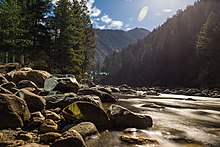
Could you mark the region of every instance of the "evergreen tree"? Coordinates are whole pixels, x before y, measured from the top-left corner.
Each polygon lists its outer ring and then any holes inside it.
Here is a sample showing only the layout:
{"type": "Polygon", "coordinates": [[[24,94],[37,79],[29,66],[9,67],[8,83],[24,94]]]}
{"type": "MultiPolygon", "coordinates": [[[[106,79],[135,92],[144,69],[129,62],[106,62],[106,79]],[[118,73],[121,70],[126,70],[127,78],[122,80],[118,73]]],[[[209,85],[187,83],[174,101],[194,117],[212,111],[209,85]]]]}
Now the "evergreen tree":
{"type": "Polygon", "coordinates": [[[20,3],[16,0],[6,0],[2,2],[1,1],[0,8],[0,42],[1,50],[5,51],[7,56],[6,57],[6,62],[16,62],[14,61],[20,62],[20,60],[18,58],[16,61],[16,56],[14,55],[20,55],[23,49],[30,45],[31,45],[32,41],[27,38],[24,38],[23,35],[26,31],[27,32],[26,28],[24,27],[22,23],[24,19],[21,12],[22,12],[22,10],[20,6],[18,4],[20,3]],[[9,61],[8,59],[9,56],[9,61]]]}
{"type": "Polygon", "coordinates": [[[24,34],[25,37],[30,39],[33,43],[32,44],[28,49],[27,51],[29,55],[29,61],[34,64],[32,65],[38,68],[43,68],[40,66],[46,66],[48,61],[44,60],[48,58],[48,56],[47,55],[49,51],[50,47],[50,38],[48,30],[47,21],[49,16],[47,16],[51,13],[52,9],[52,4],[51,0],[22,0],[20,1],[20,5],[22,8],[22,15],[25,16],[24,24],[25,28],[29,31],[24,34]]]}
{"type": "Polygon", "coordinates": [[[90,72],[94,67],[95,47],[96,49],[95,34],[94,29],[93,29],[91,21],[89,17],[89,12],[87,6],[87,4],[85,0],[81,0],[80,5],[81,3],[81,19],[83,23],[84,31],[84,38],[83,42],[85,51],[84,52],[84,60],[82,68],[84,73],[86,72],[90,72]]]}
{"type": "Polygon", "coordinates": [[[196,46],[197,44],[198,55],[200,59],[200,67],[199,82],[204,86],[215,87],[219,87],[220,85],[220,80],[219,76],[220,72],[220,48],[219,44],[220,40],[220,12],[216,6],[215,8],[210,14],[207,20],[198,36],[198,40],[196,46]]]}
{"type": "Polygon", "coordinates": [[[51,22],[51,25],[54,30],[53,29],[54,35],[54,48],[53,52],[54,60],[55,67],[59,69],[61,73],[72,73],[79,77],[82,75],[82,71],[81,67],[84,59],[83,58],[83,54],[84,50],[83,45],[83,41],[82,43],[83,37],[82,22],[80,18],[80,12],[79,5],[77,1],[73,1],[73,3],[72,3],[67,0],[60,0],[57,4],[54,14],[55,15],[51,22]]]}

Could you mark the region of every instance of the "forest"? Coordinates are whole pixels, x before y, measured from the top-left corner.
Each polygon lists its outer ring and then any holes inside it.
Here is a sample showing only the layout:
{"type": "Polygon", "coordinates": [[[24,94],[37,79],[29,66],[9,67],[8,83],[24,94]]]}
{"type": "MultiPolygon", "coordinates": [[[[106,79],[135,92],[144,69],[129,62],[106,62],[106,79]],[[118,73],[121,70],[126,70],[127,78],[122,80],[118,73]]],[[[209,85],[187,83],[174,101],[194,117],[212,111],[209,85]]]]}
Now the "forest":
{"type": "Polygon", "coordinates": [[[114,84],[118,85],[126,83],[132,86],[153,86],[176,87],[220,87],[220,80],[219,76],[220,72],[220,44],[219,46],[220,38],[220,3],[216,0],[202,0],[200,1],[196,1],[193,6],[189,6],[184,10],[180,10],[171,18],[167,18],[167,21],[162,25],[153,30],[145,39],[141,40],[136,44],[131,45],[120,52],[116,54],[115,53],[108,57],[104,65],[104,71],[111,74],[107,77],[100,81],[105,84],[114,84]]]}
{"type": "Polygon", "coordinates": [[[78,78],[82,78],[85,74],[90,72],[93,66],[93,62],[95,53],[95,37],[93,28],[89,17],[87,5],[85,0],[78,1],[74,0],[70,2],[67,0],[61,0],[54,3],[50,0],[1,0],[0,3],[0,63],[17,62],[24,66],[28,66],[37,69],[45,69],[53,73],[72,73],[78,78]]]}

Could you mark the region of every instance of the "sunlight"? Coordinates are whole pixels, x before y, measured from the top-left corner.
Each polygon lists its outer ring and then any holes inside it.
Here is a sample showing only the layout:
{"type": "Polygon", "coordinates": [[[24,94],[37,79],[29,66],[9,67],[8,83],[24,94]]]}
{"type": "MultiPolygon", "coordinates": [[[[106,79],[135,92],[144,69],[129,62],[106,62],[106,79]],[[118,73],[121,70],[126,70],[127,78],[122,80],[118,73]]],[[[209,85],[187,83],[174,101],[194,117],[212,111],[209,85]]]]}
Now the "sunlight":
{"type": "Polygon", "coordinates": [[[139,14],[138,19],[139,22],[143,21],[146,16],[148,12],[148,6],[144,6],[141,10],[139,14]]]}

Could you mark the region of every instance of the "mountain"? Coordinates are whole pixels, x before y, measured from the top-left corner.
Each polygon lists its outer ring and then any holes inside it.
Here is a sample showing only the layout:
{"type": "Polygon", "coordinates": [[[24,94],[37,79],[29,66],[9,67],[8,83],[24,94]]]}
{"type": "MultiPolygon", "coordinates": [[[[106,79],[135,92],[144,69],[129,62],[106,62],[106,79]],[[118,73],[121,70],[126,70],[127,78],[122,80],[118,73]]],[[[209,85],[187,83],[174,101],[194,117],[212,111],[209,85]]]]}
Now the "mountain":
{"type": "Polygon", "coordinates": [[[105,64],[105,71],[111,74],[104,78],[100,83],[107,84],[117,84],[117,85],[126,83],[132,86],[154,86],[177,87],[194,87],[198,86],[207,87],[220,87],[220,41],[220,4],[218,0],[202,0],[195,2],[194,6],[189,6],[184,10],[179,10],[172,18],[168,18],[164,24],[156,29],[145,38],[139,41],[135,44],[129,46],[120,52],[108,58],[112,60],[105,64]],[[117,63],[118,69],[116,70],[110,68],[117,63]]]}
{"type": "Polygon", "coordinates": [[[114,52],[118,52],[122,50],[124,48],[131,44],[133,44],[137,42],[137,40],[142,39],[148,35],[151,32],[147,30],[142,28],[136,28],[128,31],[118,30],[105,30],[95,29],[96,39],[96,45],[97,43],[96,50],[96,63],[99,62],[99,64],[102,64],[106,56],[107,56],[113,53],[114,52]]]}

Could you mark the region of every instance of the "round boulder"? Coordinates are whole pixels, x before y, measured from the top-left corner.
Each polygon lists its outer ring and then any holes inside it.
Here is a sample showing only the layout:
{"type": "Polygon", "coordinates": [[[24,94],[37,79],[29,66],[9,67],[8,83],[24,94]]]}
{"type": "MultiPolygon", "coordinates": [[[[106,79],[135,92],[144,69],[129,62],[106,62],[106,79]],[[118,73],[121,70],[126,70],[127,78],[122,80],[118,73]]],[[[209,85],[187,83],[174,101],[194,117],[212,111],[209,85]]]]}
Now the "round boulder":
{"type": "Polygon", "coordinates": [[[139,114],[132,112],[129,110],[121,106],[112,104],[114,105],[112,105],[110,106],[107,112],[108,116],[109,114],[110,119],[113,124],[114,127],[119,128],[128,128],[132,127],[139,128],[145,128],[152,127],[153,123],[152,118],[149,116],[141,114],[139,114]]]}
{"type": "Polygon", "coordinates": [[[14,95],[10,94],[0,94],[0,129],[15,128],[19,127],[23,127],[24,125],[24,123],[22,122],[29,120],[30,116],[30,113],[26,103],[24,100],[14,95]]]}
{"type": "Polygon", "coordinates": [[[65,108],[63,109],[62,113],[65,118],[70,121],[74,123],[74,122],[87,121],[94,123],[97,128],[100,129],[105,129],[110,127],[110,123],[109,119],[107,115],[104,111],[104,110],[97,106],[91,103],[87,102],[76,102],[69,105],[65,108]]]}
{"type": "Polygon", "coordinates": [[[96,127],[93,123],[89,122],[81,122],[81,123],[76,125],[76,126],[71,127],[68,131],[75,130],[85,139],[88,137],[92,136],[93,135],[99,135],[99,133],[96,127]]]}
{"type": "Polygon", "coordinates": [[[19,92],[19,96],[25,100],[27,104],[30,111],[31,112],[41,111],[45,109],[46,105],[46,100],[41,96],[39,96],[25,89],[21,89],[19,92]]]}
{"type": "Polygon", "coordinates": [[[74,75],[66,74],[68,75],[63,75],[51,76],[50,78],[46,79],[45,83],[44,84],[44,89],[47,91],[60,91],[65,93],[72,92],[77,93],[77,92],[79,88],[79,84],[76,79],[74,75]]]}
{"type": "Polygon", "coordinates": [[[51,147],[86,147],[86,145],[82,137],[77,131],[73,130],[65,132],[62,136],[53,143],[52,142],[51,147]]]}

